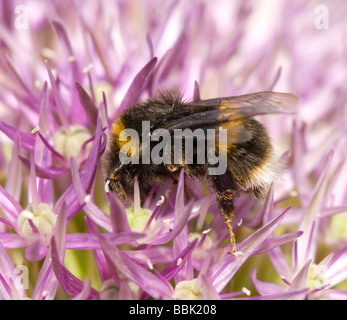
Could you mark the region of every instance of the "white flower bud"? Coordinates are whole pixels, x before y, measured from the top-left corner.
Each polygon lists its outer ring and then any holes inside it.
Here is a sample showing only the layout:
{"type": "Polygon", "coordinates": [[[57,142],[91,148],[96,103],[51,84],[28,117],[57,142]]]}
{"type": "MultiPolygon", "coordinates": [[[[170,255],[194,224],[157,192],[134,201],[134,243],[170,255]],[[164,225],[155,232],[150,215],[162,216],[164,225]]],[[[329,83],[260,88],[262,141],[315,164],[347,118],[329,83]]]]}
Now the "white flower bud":
{"type": "Polygon", "coordinates": [[[22,236],[26,238],[30,238],[33,233],[32,227],[30,226],[29,219],[30,219],[38,230],[41,236],[48,237],[52,235],[55,226],[56,220],[56,215],[48,204],[44,203],[39,203],[35,211],[30,203],[18,216],[17,219],[17,225],[19,229],[22,236]]]}
{"type": "Polygon", "coordinates": [[[62,128],[56,131],[53,136],[53,139],[55,150],[69,159],[72,157],[77,158],[81,151],[83,145],[91,136],[90,132],[84,127],[80,125],[73,125],[69,127],[68,133],[64,128],[62,128]]]}
{"type": "Polygon", "coordinates": [[[203,290],[202,286],[197,284],[197,279],[193,279],[191,280],[181,281],[176,285],[174,295],[173,293],[173,298],[177,300],[202,300],[203,298],[203,290]]]}
{"type": "Polygon", "coordinates": [[[132,207],[126,209],[126,213],[128,221],[130,227],[133,232],[143,232],[146,225],[152,213],[151,209],[141,208],[137,210],[136,210],[132,207]]]}

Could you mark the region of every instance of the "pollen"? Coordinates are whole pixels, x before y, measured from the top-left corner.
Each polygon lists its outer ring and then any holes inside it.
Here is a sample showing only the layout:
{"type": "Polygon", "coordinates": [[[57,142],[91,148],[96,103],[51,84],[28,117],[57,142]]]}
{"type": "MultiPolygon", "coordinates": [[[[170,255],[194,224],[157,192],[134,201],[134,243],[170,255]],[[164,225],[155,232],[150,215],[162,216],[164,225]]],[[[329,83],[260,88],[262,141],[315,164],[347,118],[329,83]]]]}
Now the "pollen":
{"type": "Polygon", "coordinates": [[[91,63],[89,64],[85,67],[84,67],[82,71],[83,73],[87,73],[93,69],[94,67],[95,66],[91,63]]]}
{"type": "Polygon", "coordinates": [[[244,287],[240,290],[243,292],[248,296],[252,295],[251,294],[251,292],[248,288],[244,287]]]}
{"type": "Polygon", "coordinates": [[[31,130],[31,134],[33,135],[37,132],[40,131],[40,127],[38,126],[36,127],[31,130]]]}
{"type": "Polygon", "coordinates": [[[150,259],[148,257],[147,261],[147,265],[150,270],[153,270],[153,265],[150,259]]]}

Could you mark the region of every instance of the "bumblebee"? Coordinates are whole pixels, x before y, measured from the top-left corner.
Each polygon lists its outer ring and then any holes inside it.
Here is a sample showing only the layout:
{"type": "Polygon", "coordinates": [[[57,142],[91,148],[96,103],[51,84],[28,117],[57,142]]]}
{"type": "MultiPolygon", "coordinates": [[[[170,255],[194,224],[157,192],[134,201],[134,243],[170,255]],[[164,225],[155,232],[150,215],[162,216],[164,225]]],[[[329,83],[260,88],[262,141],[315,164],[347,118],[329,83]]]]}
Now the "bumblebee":
{"type": "Polygon", "coordinates": [[[153,98],[138,102],[124,111],[112,124],[109,149],[104,162],[106,176],[105,187],[107,191],[114,191],[123,203],[126,203],[127,194],[133,187],[135,178],[137,178],[142,192],[147,193],[153,185],[157,185],[169,178],[178,179],[180,171],[184,168],[184,174],[191,177],[208,179],[215,193],[222,218],[228,229],[232,252],[236,253],[236,244],[232,226],[235,214],[235,200],[241,189],[258,199],[264,199],[271,184],[278,175],[279,160],[272,143],[263,125],[252,117],[258,115],[285,112],[297,103],[297,96],[289,93],[261,92],[243,95],[185,102],[179,93],[171,91],[165,91],[153,98]],[[179,162],[174,155],[175,135],[178,131],[187,129],[194,130],[199,129],[200,135],[195,135],[196,143],[189,146],[193,155],[189,160],[186,156],[188,149],[187,138],[182,144],[183,151],[179,162]],[[199,161],[199,152],[203,149],[211,154],[211,148],[214,154],[226,154],[226,170],[221,174],[210,174],[209,169],[218,165],[199,161]],[[168,149],[166,144],[158,154],[160,158],[168,154],[165,161],[159,162],[149,158],[144,159],[145,149],[149,152],[154,151],[161,144],[163,139],[151,139],[159,129],[165,129],[171,139],[171,145],[168,149]],[[121,137],[125,129],[130,129],[137,134],[138,142],[125,151],[123,149],[130,141],[121,137]],[[217,138],[212,147],[206,134],[211,129],[217,133],[226,132],[226,140],[222,143],[217,138]],[[122,156],[130,156],[135,154],[144,161],[124,163],[122,156]],[[204,148],[198,147],[197,140],[205,142],[204,148]],[[143,133],[144,123],[148,123],[147,132],[143,133]]]}

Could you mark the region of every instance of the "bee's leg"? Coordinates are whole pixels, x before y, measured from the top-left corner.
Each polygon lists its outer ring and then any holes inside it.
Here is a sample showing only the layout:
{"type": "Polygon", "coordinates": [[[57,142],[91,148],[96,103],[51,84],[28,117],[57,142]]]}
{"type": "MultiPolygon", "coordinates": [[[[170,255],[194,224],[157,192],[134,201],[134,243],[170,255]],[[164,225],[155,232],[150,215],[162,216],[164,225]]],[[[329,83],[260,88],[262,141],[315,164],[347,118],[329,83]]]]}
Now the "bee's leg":
{"type": "Polygon", "coordinates": [[[235,236],[233,231],[232,224],[234,223],[235,217],[235,207],[234,200],[235,198],[234,191],[226,190],[226,192],[222,193],[216,193],[217,197],[217,199],[221,214],[223,220],[227,227],[229,233],[229,237],[231,245],[232,248],[231,253],[235,253],[236,251],[236,243],[235,236]]]}
{"type": "Polygon", "coordinates": [[[229,233],[229,237],[232,249],[231,253],[236,253],[236,244],[235,237],[232,226],[234,222],[235,218],[235,200],[237,196],[235,185],[230,172],[226,172],[224,175],[218,176],[211,176],[210,179],[217,196],[217,200],[222,218],[227,227],[229,233]]]}

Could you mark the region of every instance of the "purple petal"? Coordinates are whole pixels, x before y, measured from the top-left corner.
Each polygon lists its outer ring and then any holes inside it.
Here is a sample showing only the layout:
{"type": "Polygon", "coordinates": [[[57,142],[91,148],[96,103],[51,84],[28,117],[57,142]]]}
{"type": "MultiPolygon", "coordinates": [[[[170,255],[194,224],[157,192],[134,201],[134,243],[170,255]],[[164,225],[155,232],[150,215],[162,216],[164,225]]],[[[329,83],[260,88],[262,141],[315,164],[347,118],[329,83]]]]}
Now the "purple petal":
{"type": "MultiPolygon", "coordinates": [[[[58,250],[54,237],[52,237],[51,243],[51,247],[52,265],[54,272],[60,284],[66,293],[74,297],[82,292],[84,287],[84,283],[76,277],[63,266],[60,262],[58,250]]],[[[93,289],[91,289],[89,294],[88,299],[98,299],[98,293],[93,289]]]]}
{"type": "Polygon", "coordinates": [[[28,222],[32,230],[33,239],[38,238],[40,234],[38,229],[35,225],[31,219],[28,219],[28,222]]]}
{"type": "Polygon", "coordinates": [[[317,248],[316,248],[317,227],[319,220],[318,213],[322,210],[324,203],[325,194],[329,177],[328,174],[333,155],[331,151],[327,157],[325,166],[323,171],[316,185],[315,189],[312,194],[310,202],[305,215],[303,215],[303,219],[297,229],[305,231],[298,244],[298,255],[297,259],[298,265],[304,263],[309,259],[313,259],[317,248]]]}
{"type": "Polygon", "coordinates": [[[338,207],[334,207],[326,208],[324,209],[321,215],[321,218],[329,218],[337,214],[343,213],[347,211],[347,206],[336,206],[338,207]]]}
{"type": "Polygon", "coordinates": [[[16,141],[17,137],[18,133],[20,138],[19,140],[20,142],[20,146],[24,149],[30,151],[33,149],[35,143],[35,139],[33,135],[24,133],[13,127],[1,121],[0,122],[0,130],[8,136],[12,141],[16,141]]]}
{"type": "Polygon", "coordinates": [[[191,211],[194,203],[189,204],[191,205],[187,205],[184,211],[184,215],[182,215],[180,219],[172,230],[168,232],[163,235],[159,234],[160,235],[152,235],[148,238],[141,240],[141,243],[146,244],[157,245],[167,243],[173,240],[182,230],[185,227],[189,217],[189,214],[191,211]]]}
{"type": "Polygon", "coordinates": [[[18,277],[18,275],[15,270],[16,270],[15,266],[10,258],[7,253],[1,242],[0,243],[0,277],[1,275],[0,282],[0,297],[2,293],[2,295],[10,299],[14,299],[25,298],[26,294],[22,286],[15,286],[15,282],[18,277]]]}
{"type": "Polygon", "coordinates": [[[167,284],[147,270],[143,266],[138,264],[117,248],[112,246],[102,235],[99,235],[99,240],[102,247],[105,252],[114,264],[128,279],[132,281],[143,290],[155,299],[170,299],[174,289],[168,289],[167,284]]]}
{"type": "Polygon", "coordinates": [[[52,269],[51,258],[51,253],[52,252],[48,251],[37,278],[34,290],[32,297],[35,300],[43,300],[41,299],[53,300],[56,294],[57,289],[59,284],[55,275],[52,269]]]}
{"type": "MultiPolygon", "coordinates": [[[[94,142],[89,155],[83,166],[81,171],[80,176],[81,183],[84,189],[87,189],[95,178],[95,171],[97,168],[99,158],[102,146],[101,141],[102,136],[101,123],[99,116],[97,120],[97,125],[95,133],[95,137],[94,142]]],[[[77,213],[76,210],[80,205],[75,193],[74,189],[74,185],[72,184],[57,201],[54,208],[54,212],[59,212],[60,209],[64,202],[66,202],[66,207],[70,210],[67,218],[69,220],[74,216],[70,213],[77,213]]]]}
{"type": "MultiPolygon", "coordinates": [[[[57,21],[53,21],[52,24],[54,27],[59,37],[65,46],[68,53],[69,57],[74,57],[74,53],[69,39],[66,31],[63,25],[57,21]]],[[[71,66],[74,81],[80,81],[81,76],[79,70],[78,63],[76,59],[71,60],[73,61],[68,61],[71,66]]]]}
{"type": "Polygon", "coordinates": [[[87,278],[86,277],[84,284],[83,282],[83,287],[81,291],[78,294],[74,296],[72,300],[88,300],[88,299],[91,294],[91,289],[90,280],[87,278]]]}
{"type": "Polygon", "coordinates": [[[189,41],[189,35],[183,29],[175,43],[173,47],[168,50],[160,62],[160,65],[158,65],[158,75],[156,75],[156,81],[159,83],[163,83],[170,73],[181,64],[184,59],[184,57],[187,53],[187,49],[189,41]]]}
{"type": "Polygon", "coordinates": [[[334,289],[330,289],[328,290],[323,290],[320,294],[320,298],[323,300],[346,300],[347,292],[347,290],[334,289]]]}
{"type": "Polygon", "coordinates": [[[1,300],[12,300],[13,298],[13,297],[10,286],[9,285],[6,280],[0,272],[0,296],[1,300]]]}
{"type": "Polygon", "coordinates": [[[154,58],[154,54],[153,45],[151,37],[149,33],[146,34],[146,39],[150,54],[150,58],[152,59],[154,58]]]}
{"type": "Polygon", "coordinates": [[[250,274],[253,286],[257,290],[260,295],[275,295],[283,293],[288,290],[284,287],[274,283],[270,283],[261,281],[256,278],[256,271],[257,270],[253,269],[250,274]]]}
{"type": "MultiPolygon", "coordinates": [[[[183,251],[176,255],[176,257],[171,264],[164,269],[161,273],[165,278],[165,279],[170,280],[178,274],[186,263],[190,261],[191,255],[197,243],[198,238],[197,240],[196,238],[192,243],[190,243],[187,247],[183,249],[183,251]],[[177,262],[180,261],[180,263],[177,262]]],[[[186,279],[178,280],[178,282],[175,278],[175,282],[177,283],[181,281],[189,279],[190,278],[184,278],[186,279]]]]}
{"type": "Polygon", "coordinates": [[[61,96],[58,89],[57,83],[54,77],[51,69],[47,61],[46,62],[46,67],[47,71],[50,81],[55,102],[57,107],[59,119],[61,120],[61,123],[65,129],[68,129],[69,125],[69,123],[65,109],[63,103],[61,99],[61,96]]]}
{"type": "MultiPolygon", "coordinates": [[[[289,288],[289,291],[294,291],[298,290],[303,289],[306,287],[306,283],[308,274],[308,271],[312,261],[310,260],[308,260],[297,273],[291,284],[289,288]]],[[[304,297],[305,296],[300,297],[299,295],[298,299],[303,299],[304,297]]]]}
{"type": "MultiPolygon", "coordinates": [[[[185,220],[184,199],[184,170],[182,169],[179,177],[177,191],[176,195],[175,210],[174,229],[180,220],[185,220]]],[[[175,257],[183,250],[187,247],[189,242],[188,235],[188,228],[186,224],[181,231],[176,236],[173,241],[173,253],[175,257]]],[[[189,260],[178,274],[177,274],[175,278],[175,282],[177,283],[181,281],[193,278],[193,272],[191,260],[190,258],[189,260]]]]}
{"type": "Polygon", "coordinates": [[[292,270],[288,264],[287,260],[282,251],[281,248],[277,247],[278,248],[272,248],[274,249],[268,251],[268,255],[270,259],[273,266],[278,274],[285,279],[291,278],[292,276],[292,270]]]}
{"type": "Polygon", "coordinates": [[[128,221],[125,209],[125,207],[122,203],[118,197],[113,194],[109,193],[105,194],[107,195],[108,202],[110,209],[110,220],[113,232],[130,232],[131,230],[128,221]]]}
{"type": "Polygon", "coordinates": [[[159,204],[160,202],[159,206],[157,203],[156,207],[152,213],[146,224],[145,228],[144,229],[144,233],[148,232],[148,231],[150,227],[151,223],[157,215],[161,207],[162,203],[160,200],[159,204]]]}
{"type": "Polygon", "coordinates": [[[111,226],[109,217],[99,208],[90,200],[87,201],[87,195],[83,188],[79,174],[76,162],[73,157],[71,160],[71,165],[72,179],[76,194],[80,204],[86,203],[84,209],[87,216],[100,226],[106,230],[111,231],[111,226]]]}
{"type": "Polygon", "coordinates": [[[54,230],[54,235],[57,246],[60,259],[62,260],[65,255],[66,243],[66,238],[67,218],[67,212],[65,206],[63,206],[62,210],[58,214],[54,230]]]}
{"type": "Polygon", "coordinates": [[[298,231],[296,232],[292,232],[288,233],[275,237],[270,237],[264,241],[263,246],[260,250],[254,253],[256,255],[260,254],[264,252],[268,252],[268,251],[278,247],[285,243],[293,241],[300,237],[303,233],[302,231],[298,231]]]}
{"type": "Polygon", "coordinates": [[[273,213],[274,201],[274,188],[272,183],[262,209],[263,215],[263,224],[265,224],[271,220],[272,219],[271,214],[273,213]]]}
{"type": "MultiPolygon", "coordinates": [[[[117,286],[118,288],[120,285],[120,279],[117,272],[113,266],[111,260],[106,256],[101,248],[99,241],[97,239],[100,249],[93,249],[93,253],[95,257],[95,261],[100,275],[100,277],[103,282],[113,280],[113,284],[117,286]]],[[[99,232],[98,227],[95,223],[88,218],[86,216],[86,224],[89,232],[88,237],[94,236],[99,232]]],[[[101,287],[100,289],[100,295],[101,293],[101,287]]],[[[109,234],[105,234],[105,236],[107,235],[109,234]]]]}
{"type": "MultiPolygon", "coordinates": [[[[101,249],[98,239],[94,234],[86,233],[68,233],[66,236],[66,249],[87,250],[101,249]]],[[[144,236],[141,234],[130,232],[125,232],[123,233],[114,233],[104,234],[105,238],[113,245],[116,246],[133,242],[144,236]]]]}
{"type": "Polygon", "coordinates": [[[98,116],[98,110],[95,104],[89,95],[84,89],[78,82],[77,83],[76,81],[75,86],[77,90],[80,102],[83,107],[85,112],[87,115],[89,119],[90,123],[95,124],[95,122],[98,116]]]}
{"type": "Polygon", "coordinates": [[[277,71],[274,79],[272,83],[267,90],[268,91],[272,91],[275,86],[277,83],[281,75],[282,71],[282,67],[280,66],[277,71]]]}
{"type": "Polygon", "coordinates": [[[235,300],[289,300],[297,297],[301,297],[306,293],[308,292],[308,289],[300,289],[300,290],[284,292],[284,293],[275,294],[258,296],[246,297],[239,298],[235,298],[235,300]]]}
{"type": "Polygon", "coordinates": [[[294,176],[295,185],[298,190],[299,197],[302,204],[306,204],[308,199],[308,195],[307,193],[310,189],[310,183],[306,174],[303,174],[303,170],[302,170],[304,155],[306,151],[305,140],[304,127],[300,128],[298,123],[294,120],[293,127],[293,134],[292,147],[293,153],[294,167],[292,171],[294,176]]]}
{"type": "Polygon", "coordinates": [[[29,185],[29,189],[32,206],[35,211],[37,207],[40,201],[40,200],[37,188],[36,181],[37,176],[36,175],[35,165],[34,154],[32,151],[30,154],[30,168],[29,185]]]}
{"type": "MultiPolygon", "coordinates": [[[[57,178],[61,176],[68,171],[69,171],[69,168],[63,168],[47,167],[45,168],[35,164],[35,169],[37,176],[43,179],[53,179],[57,178]]],[[[30,168],[30,160],[21,156],[19,157],[23,164],[26,168],[30,168]]]]}
{"type": "Polygon", "coordinates": [[[64,163],[66,162],[65,157],[55,150],[48,142],[43,136],[40,132],[35,133],[37,134],[42,141],[46,147],[52,154],[53,158],[57,159],[55,160],[64,163]]]}
{"type": "Polygon", "coordinates": [[[39,261],[43,259],[46,255],[48,251],[48,248],[44,245],[42,244],[40,239],[38,239],[31,244],[25,248],[25,257],[30,261],[39,261]]]}
{"type": "Polygon", "coordinates": [[[184,207],[183,205],[184,187],[184,174],[182,170],[180,177],[177,191],[176,196],[177,200],[177,204],[175,206],[175,219],[174,228],[170,231],[164,234],[155,235],[151,235],[151,236],[142,240],[141,239],[141,243],[155,245],[163,244],[175,239],[177,235],[179,235],[186,226],[186,224],[189,218],[189,214],[191,213],[194,202],[192,202],[188,205],[184,207]]]}
{"type": "Polygon", "coordinates": [[[223,258],[210,270],[209,275],[211,278],[213,284],[219,292],[224,288],[236,272],[247,259],[257,251],[261,247],[263,243],[272,233],[282,220],[284,216],[287,212],[289,207],[281,212],[273,219],[268,223],[261,228],[256,231],[239,244],[237,250],[243,253],[236,255],[225,254],[223,258]]]}
{"type": "Polygon", "coordinates": [[[41,97],[40,110],[39,127],[45,136],[49,133],[49,129],[51,124],[49,122],[51,114],[49,113],[48,102],[48,83],[46,80],[43,85],[42,93],[41,97]]]}
{"type": "MultiPolygon", "coordinates": [[[[165,282],[171,291],[171,285],[169,285],[169,281],[171,281],[182,269],[186,264],[188,262],[191,260],[191,255],[197,243],[197,239],[196,239],[191,243],[181,252],[179,254],[173,261],[171,264],[164,268],[164,270],[160,272],[156,272],[157,276],[165,282]]],[[[148,299],[149,295],[144,295],[140,298],[144,299],[148,299]]],[[[189,279],[187,278],[178,281],[183,281],[189,279]]],[[[151,262],[155,263],[155,261],[151,259],[151,262]]],[[[175,283],[177,284],[178,283],[175,279],[175,283]]]]}
{"type": "Polygon", "coordinates": [[[107,51],[106,49],[101,47],[99,40],[99,36],[95,34],[93,28],[89,27],[87,23],[84,21],[83,17],[81,17],[81,21],[85,32],[90,35],[91,40],[93,44],[93,49],[105,72],[105,76],[109,83],[113,83],[115,82],[114,78],[115,78],[111,72],[111,68],[108,66],[108,62],[105,52],[107,51]]]}
{"type": "MultiPolygon", "coordinates": [[[[5,219],[0,217],[0,223],[3,223],[4,225],[8,225],[7,226],[16,230],[16,226],[12,225],[10,222],[5,219]]],[[[2,232],[5,234],[6,234],[6,232],[2,232]]]]}
{"type": "Polygon", "coordinates": [[[21,205],[10,195],[2,185],[0,185],[0,205],[2,209],[4,214],[8,221],[12,226],[16,226],[16,222],[18,214],[23,211],[23,209],[21,205]]]}
{"type": "Polygon", "coordinates": [[[123,111],[128,107],[132,105],[137,102],[144,88],[145,83],[152,71],[157,62],[157,58],[156,57],[152,59],[140,70],[140,71],[135,77],[126,94],[115,116],[115,118],[123,111]]]}
{"type": "Polygon", "coordinates": [[[12,155],[8,169],[7,179],[6,182],[5,187],[8,192],[18,201],[20,201],[20,197],[22,189],[23,173],[21,164],[19,160],[20,148],[20,139],[18,134],[17,137],[15,141],[14,142],[13,150],[12,151],[12,155]]]}
{"type": "Polygon", "coordinates": [[[195,81],[194,86],[193,101],[199,101],[200,99],[200,92],[199,85],[197,81],[195,81]]]}
{"type": "Polygon", "coordinates": [[[209,279],[206,278],[206,276],[202,275],[201,278],[203,290],[203,295],[205,300],[220,300],[221,298],[218,292],[214,286],[210,283],[209,279]]]}
{"type": "Polygon", "coordinates": [[[30,89],[25,83],[18,72],[16,70],[9,58],[5,53],[3,56],[5,60],[5,62],[10,71],[10,74],[13,78],[17,84],[19,84],[28,96],[28,100],[32,102],[28,105],[32,108],[38,101],[37,97],[33,94],[33,90],[30,89]]]}
{"type": "Polygon", "coordinates": [[[347,279],[347,267],[346,269],[347,261],[347,245],[339,251],[328,264],[328,269],[325,275],[327,282],[328,282],[333,286],[347,279]]]}
{"type": "Polygon", "coordinates": [[[153,265],[158,264],[166,264],[173,263],[172,248],[171,248],[167,246],[151,246],[147,247],[143,248],[145,249],[129,250],[123,250],[124,254],[125,253],[131,258],[139,263],[148,264],[148,258],[153,265]]]}
{"type": "MultiPolygon", "coordinates": [[[[38,181],[38,192],[40,195],[40,201],[51,205],[55,202],[53,179],[37,179],[38,181]]],[[[50,166],[52,162],[51,158],[47,149],[48,148],[44,148],[42,153],[42,158],[41,162],[44,167],[50,166]]]]}
{"type": "Polygon", "coordinates": [[[204,197],[204,198],[197,213],[198,213],[198,219],[196,224],[196,228],[197,230],[201,230],[202,229],[205,222],[205,219],[208,212],[208,210],[211,205],[212,200],[215,196],[214,192],[210,192],[208,196],[204,197]]]}

